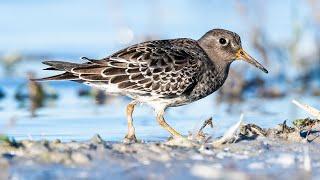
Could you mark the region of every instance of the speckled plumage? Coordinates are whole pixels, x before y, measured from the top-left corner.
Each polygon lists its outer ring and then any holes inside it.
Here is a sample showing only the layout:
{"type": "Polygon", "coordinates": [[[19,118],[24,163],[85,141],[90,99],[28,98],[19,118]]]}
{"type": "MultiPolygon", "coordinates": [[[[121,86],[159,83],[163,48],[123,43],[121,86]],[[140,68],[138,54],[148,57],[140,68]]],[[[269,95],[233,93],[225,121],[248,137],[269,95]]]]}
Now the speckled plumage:
{"type": "MultiPolygon", "coordinates": [[[[46,70],[54,70],[65,71],[61,74],[56,76],[40,79],[43,80],[70,80],[84,83],[105,90],[110,93],[114,93],[128,96],[134,99],[136,103],[146,103],[154,107],[157,113],[162,112],[168,107],[187,104],[205,97],[220,88],[226,80],[231,62],[239,56],[238,52],[242,51],[240,37],[237,34],[230,31],[219,29],[215,29],[206,33],[203,37],[198,40],[184,38],[165,40],[158,40],[145,42],[128,47],[100,60],[84,58],[87,62],[83,64],[72,63],[57,61],[46,61],[42,63],[51,66],[46,70]]],[[[266,71],[259,63],[254,66],[266,71]]],[[[244,56],[243,51],[240,56],[244,56]]],[[[257,63],[256,61],[251,63],[257,63]]]]}
{"type": "MultiPolygon", "coordinates": [[[[197,41],[190,39],[173,39],[171,40],[165,40],[151,41],[131,46],[101,60],[84,59],[90,61],[84,64],[71,64],[62,70],[66,71],[60,79],[69,79],[86,83],[90,85],[107,89],[108,85],[116,85],[118,89],[112,92],[130,96],[135,99],[146,99],[145,96],[152,96],[158,99],[174,99],[175,103],[169,105],[176,106],[187,102],[191,102],[210,94],[222,85],[227,75],[227,71],[221,70],[215,66],[204,51],[199,45],[197,41]]],[[[43,63],[60,70],[62,69],[58,65],[62,64],[66,65],[68,63],[53,61],[47,61],[43,63]]]]}

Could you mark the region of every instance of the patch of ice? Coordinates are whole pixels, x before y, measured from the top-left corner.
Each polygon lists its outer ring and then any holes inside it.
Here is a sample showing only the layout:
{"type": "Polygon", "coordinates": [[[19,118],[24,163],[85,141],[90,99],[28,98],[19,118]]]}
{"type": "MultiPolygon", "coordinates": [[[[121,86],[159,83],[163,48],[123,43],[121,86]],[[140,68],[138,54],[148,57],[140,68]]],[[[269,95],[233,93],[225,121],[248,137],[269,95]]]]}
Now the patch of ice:
{"type": "Polygon", "coordinates": [[[266,161],[269,163],[273,164],[277,164],[283,167],[283,168],[287,168],[291,166],[295,163],[295,156],[292,154],[281,154],[276,158],[272,158],[266,161]]]}
{"type": "Polygon", "coordinates": [[[194,160],[204,160],[204,157],[200,154],[195,154],[191,156],[191,159],[194,160]]]}
{"type": "Polygon", "coordinates": [[[312,171],[312,168],[311,161],[309,153],[309,148],[307,147],[305,147],[303,148],[304,152],[304,162],[303,166],[305,171],[310,172],[312,171]]]}
{"type": "Polygon", "coordinates": [[[250,163],[248,166],[249,169],[255,169],[253,170],[264,169],[265,168],[265,164],[261,162],[252,162],[254,163],[250,163]]]}
{"type": "Polygon", "coordinates": [[[241,160],[247,159],[250,157],[248,155],[244,154],[235,154],[232,156],[236,159],[241,160]]]}
{"type": "Polygon", "coordinates": [[[231,153],[227,152],[220,152],[216,154],[216,157],[220,159],[224,159],[226,157],[231,157],[231,153]]]}
{"type": "Polygon", "coordinates": [[[228,172],[220,170],[222,169],[222,165],[220,164],[196,164],[192,166],[190,170],[193,175],[201,178],[208,179],[234,179],[238,180],[247,179],[247,176],[243,173],[238,172],[234,171],[228,171],[228,172]]]}

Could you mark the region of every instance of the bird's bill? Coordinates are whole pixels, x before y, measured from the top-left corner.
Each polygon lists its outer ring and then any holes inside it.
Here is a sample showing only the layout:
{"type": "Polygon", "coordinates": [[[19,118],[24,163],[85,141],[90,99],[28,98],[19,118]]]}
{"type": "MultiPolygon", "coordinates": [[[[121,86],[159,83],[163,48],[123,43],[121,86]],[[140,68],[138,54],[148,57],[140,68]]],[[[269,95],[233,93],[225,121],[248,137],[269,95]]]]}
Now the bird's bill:
{"type": "Polygon", "coordinates": [[[267,69],[256,60],[253,58],[241,48],[237,51],[236,55],[236,59],[240,59],[245,61],[253,65],[261,70],[266,73],[268,73],[267,69]]]}

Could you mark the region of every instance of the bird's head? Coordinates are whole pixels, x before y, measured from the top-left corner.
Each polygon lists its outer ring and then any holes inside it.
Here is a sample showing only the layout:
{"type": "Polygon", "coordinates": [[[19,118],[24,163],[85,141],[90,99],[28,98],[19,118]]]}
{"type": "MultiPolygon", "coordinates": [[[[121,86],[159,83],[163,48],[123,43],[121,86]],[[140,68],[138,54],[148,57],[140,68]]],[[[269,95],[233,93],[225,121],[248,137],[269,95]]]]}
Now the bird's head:
{"type": "Polygon", "coordinates": [[[218,61],[223,62],[231,63],[235,60],[243,60],[253,65],[261,70],[266,73],[268,73],[268,71],[261,64],[242,49],[241,40],[239,35],[233,32],[227,30],[221,29],[213,29],[208,32],[198,40],[201,47],[205,50],[209,57],[216,62],[218,61]]]}

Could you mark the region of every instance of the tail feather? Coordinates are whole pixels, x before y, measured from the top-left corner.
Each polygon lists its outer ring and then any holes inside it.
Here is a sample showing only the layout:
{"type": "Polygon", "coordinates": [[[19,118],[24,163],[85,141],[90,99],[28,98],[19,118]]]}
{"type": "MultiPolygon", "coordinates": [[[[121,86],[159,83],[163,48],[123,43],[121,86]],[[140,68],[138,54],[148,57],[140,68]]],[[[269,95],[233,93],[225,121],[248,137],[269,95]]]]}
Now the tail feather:
{"type": "Polygon", "coordinates": [[[29,80],[37,81],[56,80],[67,80],[78,81],[76,82],[83,81],[79,78],[79,74],[83,73],[88,74],[100,74],[100,71],[104,69],[106,67],[100,67],[99,65],[92,63],[99,60],[97,60],[86,58],[82,58],[90,62],[82,64],[73,63],[61,61],[47,61],[41,62],[44,64],[50,66],[44,69],[45,70],[65,71],[64,73],[53,76],[35,79],[31,79],[29,80]],[[73,71],[76,70],[77,72],[73,71]]]}
{"type": "Polygon", "coordinates": [[[69,72],[71,72],[72,69],[76,67],[80,67],[83,65],[81,64],[74,63],[59,61],[43,61],[45,62],[41,62],[44,64],[50,66],[50,68],[55,68],[53,69],[61,70],[69,72]]]}
{"type": "Polygon", "coordinates": [[[107,63],[105,61],[93,59],[85,57],[81,57],[82,61],[83,60],[89,61],[89,63],[100,64],[104,65],[107,63]]]}
{"type": "Polygon", "coordinates": [[[53,70],[58,71],[62,71],[64,70],[60,70],[52,67],[47,67],[49,68],[45,68],[42,70],[53,70]]]}
{"type": "Polygon", "coordinates": [[[40,81],[55,80],[79,80],[79,78],[71,73],[67,72],[53,76],[42,78],[35,79],[31,79],[29,80],[36,81],[40,81]]]}

